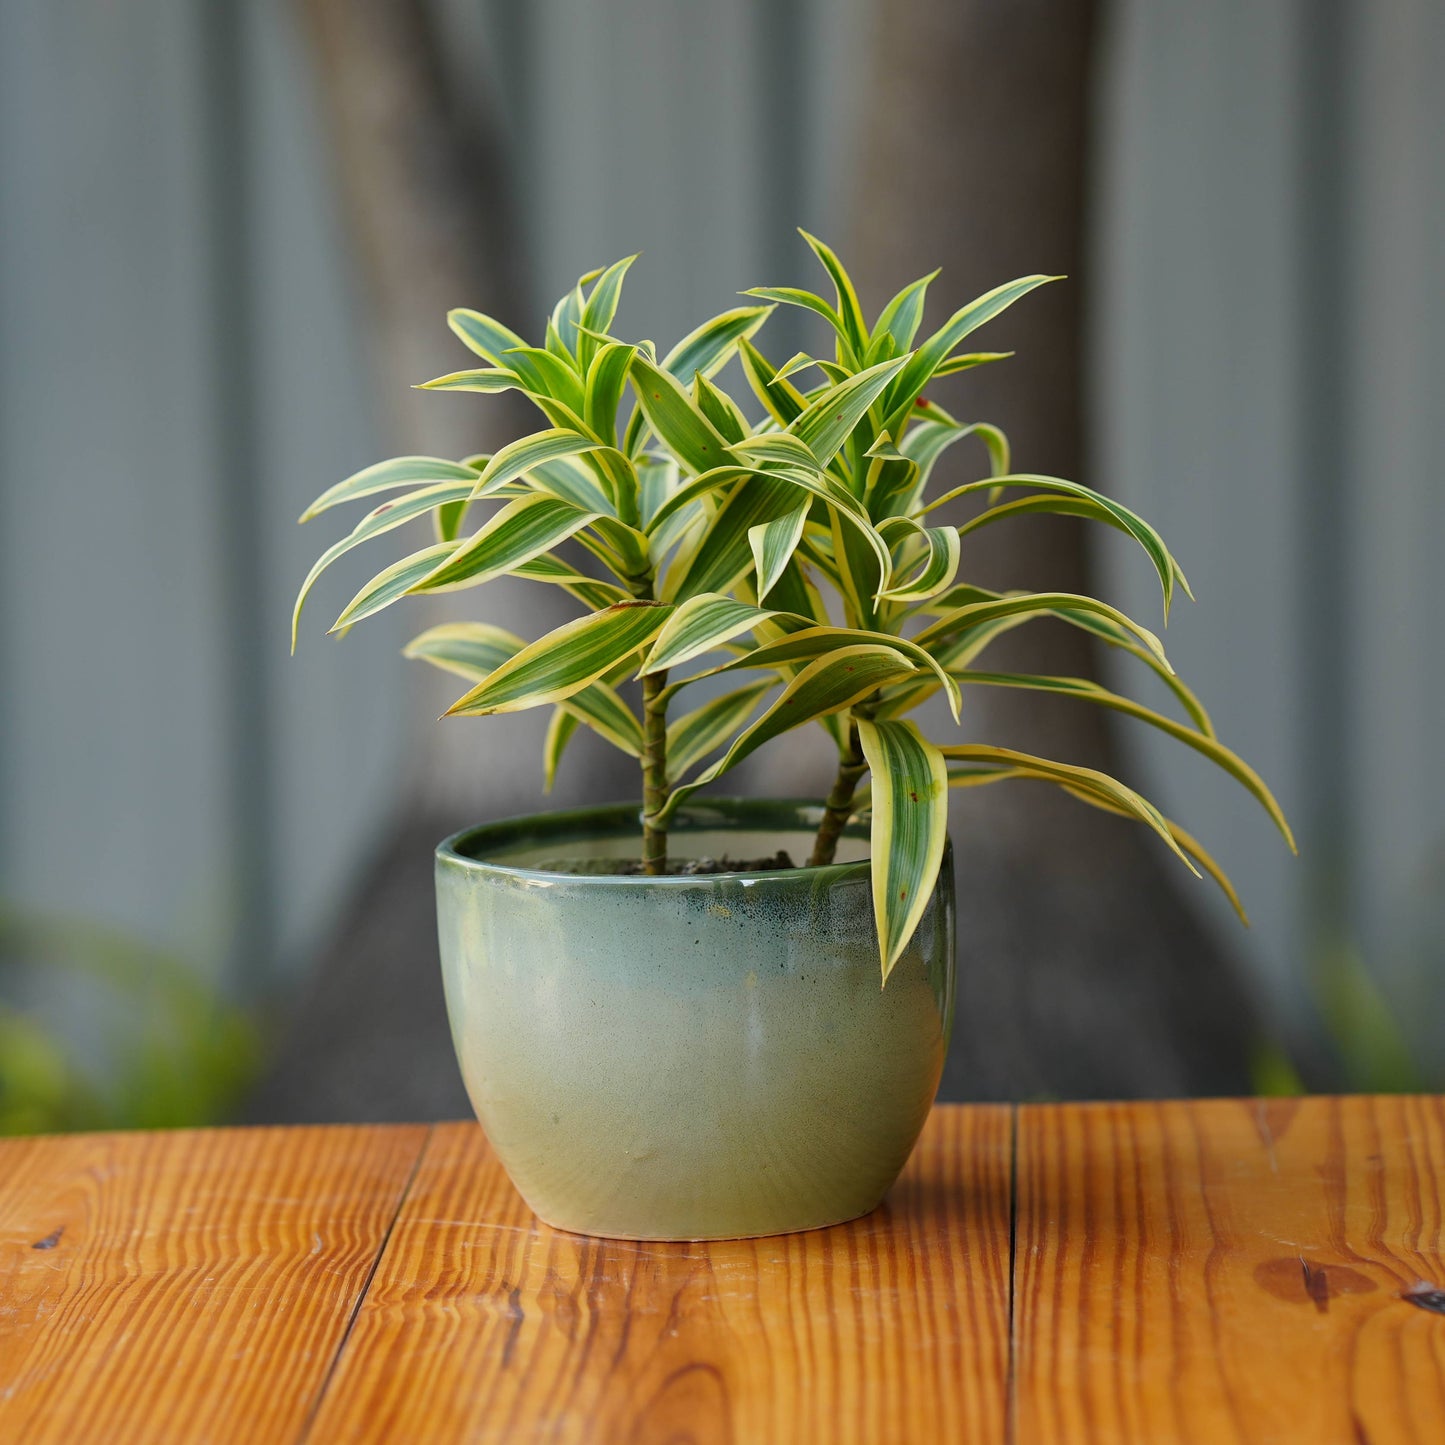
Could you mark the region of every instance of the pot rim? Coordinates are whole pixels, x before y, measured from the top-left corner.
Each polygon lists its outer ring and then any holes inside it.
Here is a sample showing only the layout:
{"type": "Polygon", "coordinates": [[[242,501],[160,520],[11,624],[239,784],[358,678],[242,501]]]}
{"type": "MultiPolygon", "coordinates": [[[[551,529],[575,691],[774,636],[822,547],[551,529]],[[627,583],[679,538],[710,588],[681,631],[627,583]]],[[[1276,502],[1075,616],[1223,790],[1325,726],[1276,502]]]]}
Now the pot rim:
{"type": "MultiPolygon", "coordinates": [[[[496,862],[471,856],[464,848],[486,844],[488,834],[496,834],[495,845],[542,841],[556,831],[560,843],[570,835],[591,836],[612,831],[640,829],[641,810],[635,802],[623,802],[518,815],[464,828],[444,839],[435,850],[436,863],[480,875],[540,882],[606,887],[695,888],[741,881],[749,884],[793,882],[801,878],[837,880],[869,873],[871,858],[789,869],[742,870],[711,874],[663,875],[576,874],[496,862]]],[[[717,831],[739,825],[808,831],[816,828],[825,809],[816,799],[748,798],[725,796],[691,800],[677,809],[669,837],[700,831],[717,831]]],[[[868,839],[869,825],[851,819],[843,828],[844,837],[868,839]]]]}

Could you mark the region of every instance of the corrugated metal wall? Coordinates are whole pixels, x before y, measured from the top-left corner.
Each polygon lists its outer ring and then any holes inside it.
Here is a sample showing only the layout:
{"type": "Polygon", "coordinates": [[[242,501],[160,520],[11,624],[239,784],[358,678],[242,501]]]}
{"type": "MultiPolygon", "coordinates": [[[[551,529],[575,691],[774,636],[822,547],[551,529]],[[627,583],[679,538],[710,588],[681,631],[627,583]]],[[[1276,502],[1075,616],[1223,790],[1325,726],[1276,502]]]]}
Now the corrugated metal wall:
{"type": "MultiPolygon", "coordinates": [[[[298,34],[282,0],[237,7],[239,47],[201,0],[137,0],[125,6],[19,0],[0,9],[0,883],[6,896],[109,918],[215,962],[249,911],[266,913],[252,940],[269,958],[302,957],[366,838],[393,802],[408,711],[394,631],[384,620],[291,666],[284,654],[285,611],[315,542],[290,521],[318,486],[375,455],[355,306],[298,34]],[[217,161],[240,166],[243,206],[219,235],[217,161]],[[239,417],[252,428],[244,497],[229,447],[239,417]],[[238,515],[260,545],[235,566],[238,515]],[[235,81],[239,106],[225,109],[207,78],[235,81]]],[[[1305,860],[1295,866],[1245,799],[1150,737],[1139,743],[1157,790],[1238,873],[1259,925],[1248,947],[1271,997],[1286,1012],[1302,999],[1316,925],[1357,936],[1407,1018],[1440,1001],[1445,785],[1431,755],[1440,724],[1442,643],[1433,565],[1445,541],[1445,486],[1432,427],[1444,384],[1445,12],[1427,0],[1180,4],[1117,0],[1107,22],[1093,266],[1097,470],[1176,542],[1201,602],[1181,603],[1168,633],[1172,654],[1214,707],[1223,736],[1259,765],[1305,830],[1305,860]]],[[[627,294],[629,321],[664,338],[751,281],[803,275],[796,221],[836,234],[847,210],[850,92],[865,72],[868,0],[719,0],[715,3],[443,0],[464,61],[497,88],[516,161],[536,309],[585,268],[643,248],[627,294]]],[[[1158,602],[1137,559],[1108,550],[1118,596],[1147,620],[1158,602]]]]}

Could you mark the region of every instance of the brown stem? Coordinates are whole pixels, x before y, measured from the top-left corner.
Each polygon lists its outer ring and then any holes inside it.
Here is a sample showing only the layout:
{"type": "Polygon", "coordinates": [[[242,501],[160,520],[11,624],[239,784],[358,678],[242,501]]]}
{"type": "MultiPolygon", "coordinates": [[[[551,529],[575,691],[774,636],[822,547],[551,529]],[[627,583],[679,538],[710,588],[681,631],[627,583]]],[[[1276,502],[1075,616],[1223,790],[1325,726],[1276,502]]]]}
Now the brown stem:
{"type": "Polygon", "coordinates": [[[862,753],[857,726],[850,721],[847,752],[841,756],[833,788],[825,802],[823,815],[808,862],[808,866],[822,866],[833,862],[838,841],[852,812],[852,801],[857,785],[868,768],[862,753]]]}
{"type": "Polygon", "coordinates": [[[642,760],[644,797],[643,802],[643,864],[646,875],[664,875],[667,864],[667,833],[665,825],[655,824],[654,820],[665,805],[667,793],[666,740],[666,705],[661,696],[666,685],[667,675],[663,672],[645,675],[642,680],[643,696],[643,743],[642,760]]]}

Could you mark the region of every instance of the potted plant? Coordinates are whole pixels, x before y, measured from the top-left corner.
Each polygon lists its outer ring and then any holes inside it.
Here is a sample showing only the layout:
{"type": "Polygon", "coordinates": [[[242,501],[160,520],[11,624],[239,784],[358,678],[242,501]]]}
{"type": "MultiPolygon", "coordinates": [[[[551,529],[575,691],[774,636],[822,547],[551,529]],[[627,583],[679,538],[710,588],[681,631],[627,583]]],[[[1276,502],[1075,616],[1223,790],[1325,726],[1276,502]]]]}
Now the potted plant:
{"type": "Polygon", "coordinates": [[[1215,738],[1207,713],[1174,673],[1155,634],[1100,600],[1066,593],[993,593],[957,582],[963,536],[1020,515],[1047,511],[1104,521],[1140,541],[1169,600],[1187,582],[1156,532],[1125,507],[1072,481],[1010,471],[1005,437],[986,423],[960,424],[923,393],[934,379],[1000,358],[959,349],[974,331],[1049,277],[1030,276],[978,297],[915,348],[929,277],[902,289],[869,328],[850,280],[832,250],[807,237],[833,281],[834,300],[792,288],[758,288],[753,305],[714,316],[665,354],[612,333],[628,259],[584,277],[555,307],[538,348],[476,311],[452,311],[450,328],[485,364],[425,383],[433,390],[525,393],[549,424],[485,457],[400,457],[366,469],[324,492],[302,521],[344,502],[396,491],[321,557],[299,592],[293,627],[320,572],[357,544],[429,514],[436,539],[377,574],[345,608],[332,630],[345,629],[404,597],[467,589],[506,575],[560,586],[581,604],[580,617],[530,642],[479,620],[430,627],[405,650],[468,681],[448,715],[468,717],[542,706],[552,709],[542,752],[548,786],[570,735],[584,725],[639,761],[641,802],[490,823],[445,840],[436,853],[441,956],[454,1041],[473,1105],[513,1182],[543,1219],[575,1232],[658,1239],[757,1235],[833,1224],[873,1209],[899,1173],[930,1109],[946,1053],[954,1000],[954,900],[946,831],[948,790],[1022,778],[1052,782],[1088,803],[1141,820],[1191,867],[1209,871],[1239,907],[1230,883],[1197,843],[1128,786],[1095,771],[994,746],[928,740],[906,714],[942,692],[956,720],[965,686],[1007,686],[1058,692],[1143,719],[1211,758],[1251,790],[1289,838],[1279,807],[1257,775],[1215,738]],[[1171,687],[1188,721],[1177,721],[1085,680],[986,672],[974,663],[1000,632],[1044,616],[1083,628],[1149,667],[1171,687]],[[838,753],[837,778],[825,800],[777,802],[697,796],[772,737],[816,721],[838,753]],[[770,364],[753,339],[780,302],[823,315],[835,336],[834,355],[770,364]],[[930,495],[930,473],[945,447],[972,436],[987,448],[989,476],[930,495]],[[715,379],[736,356],[758,405],[753,418],[715,379]],[[987,505],[962,527],[937,523],[938,507],[977,492],[987,505]]]}

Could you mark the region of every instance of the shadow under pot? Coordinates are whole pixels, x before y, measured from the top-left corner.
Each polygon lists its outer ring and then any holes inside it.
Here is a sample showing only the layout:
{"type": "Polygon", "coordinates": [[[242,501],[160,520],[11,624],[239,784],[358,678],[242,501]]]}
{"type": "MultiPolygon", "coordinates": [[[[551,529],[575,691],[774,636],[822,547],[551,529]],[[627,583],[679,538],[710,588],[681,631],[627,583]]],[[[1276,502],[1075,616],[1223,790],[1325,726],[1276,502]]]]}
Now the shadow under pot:
{"type": "MultiPolygon", "coordinates": [[[[822,1227],[855,1218],[877,1207],[905,1164],[933,1103],[948,1045],[954,1007],[954,894],[950,847],[921,923],[883,988],[864,826],[849,827],[832,866],[645,878],[598,871],[641,852],[636,806],[610,806],[505,821],[459,833],[438,847],[436,869],[441,956],[452,1037],[471,1102],[503,1167],[534,1213],[555,1227],[583,1234],[652,1241],[756,1236],[822,1227]]],[[[811,804],[711,799],[680,808],[669,833],[673,859],[807,857],[821,811],[811,804]]]]}

